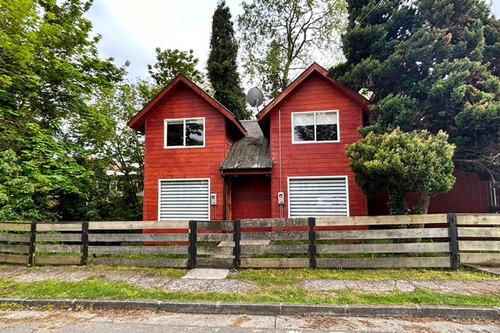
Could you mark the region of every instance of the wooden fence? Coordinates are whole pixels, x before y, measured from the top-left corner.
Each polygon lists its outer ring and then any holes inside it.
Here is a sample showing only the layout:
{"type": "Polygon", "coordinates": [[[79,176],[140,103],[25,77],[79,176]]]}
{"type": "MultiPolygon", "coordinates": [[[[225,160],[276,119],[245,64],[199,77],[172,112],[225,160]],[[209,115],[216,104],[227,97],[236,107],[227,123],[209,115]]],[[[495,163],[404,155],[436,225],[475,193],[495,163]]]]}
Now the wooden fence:
{"type": "Polygon", "coordinates": [[[0,222],[0,263],[36,265],[84,265],[88,263],[111,265],[193,268],[197,267],[258,268],[263,267],[360,268],[393,267],[447,267],[456,269],[459,264],[481,264],[500,265],[500,215],[433,214],[429,215],[276,219],[263,219],[228,221],[161,221],[24,223],[16,222],[0,222]]]}

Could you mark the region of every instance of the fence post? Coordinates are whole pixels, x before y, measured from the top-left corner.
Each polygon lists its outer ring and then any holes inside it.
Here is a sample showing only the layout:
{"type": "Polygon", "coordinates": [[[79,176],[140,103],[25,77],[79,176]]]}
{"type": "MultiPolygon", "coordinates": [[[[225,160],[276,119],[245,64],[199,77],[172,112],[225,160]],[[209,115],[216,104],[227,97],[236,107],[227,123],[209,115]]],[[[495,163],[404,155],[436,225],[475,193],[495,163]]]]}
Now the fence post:
{"type": "Polygon", "coordinates": [[[34,265],[35,244],[36,236],[36,230],[37,224],[36,222],[32,222],[31,224],[30,235],[29,252],[28,261],[28,265],[30,266],[34,265]]]}
{"type": "Polygon", "coordinates": [[[309,265],[311,269],[315,269],[316,267],[316,257],[317,251],[315,242],[316,240],[316,233],[315,228],[316,222],[314,217],[310,217],[309,219],[308,217],[309,233],[309,265]]]}
{"type": "Polygon", "coordinates": [[[189,255],[188,268],[190,269],[194,269],[196,265],[196,258],[197,250],[196,246],[197,238],[197,222],[195,221],[189,221],[189,255]]]}
{"type": "Polygon", "coordinates": [[[457,221],[456,214],[448,213],[447,216],[447,221],[449,226],[450,248],[450,266],[454,271],[458,270],[459,258],[458,232],[457,225],[457,221]]]}
{"type": "Polygon", "coordinates": [[[88,253],[89,227],[89,223],[87,222],[82,222],[82,239],[81,237],[82,245],[82,250],[81,265],[86,265],[87,263],[88,257],[88,253]]]}
{"type": "Polygon", "coordinates": [[[241,220],[235,220],[234,223],[234,227],[233,236],[234,246],[233,250],[234,258],[233,264],[234,268],[240,268],[241,248],[240,242],[241,238],[241,220]]]}

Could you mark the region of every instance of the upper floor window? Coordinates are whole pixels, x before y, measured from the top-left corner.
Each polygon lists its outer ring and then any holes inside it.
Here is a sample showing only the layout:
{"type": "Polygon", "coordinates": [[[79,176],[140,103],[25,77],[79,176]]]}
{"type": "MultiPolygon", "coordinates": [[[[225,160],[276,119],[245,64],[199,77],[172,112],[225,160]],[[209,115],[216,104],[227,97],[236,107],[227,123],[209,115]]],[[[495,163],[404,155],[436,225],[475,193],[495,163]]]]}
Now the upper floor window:
{"type": "Polygon", "coordinates": [[[313,112],[300,112],[292,113],[292,119],[293,133],[292,142],[295,143],[320,142],[339,142],[338,115],[338,111],[315,111],[313,112]]]}
{"type": "Polygon", "coordinates": [[[165,119],[165,135],[164,146],[165,148],[186,147],[203,147],[205,143],[205,133],[204,128],[205,122],[205,118],[188,118],[184,119],[165,119]]]}

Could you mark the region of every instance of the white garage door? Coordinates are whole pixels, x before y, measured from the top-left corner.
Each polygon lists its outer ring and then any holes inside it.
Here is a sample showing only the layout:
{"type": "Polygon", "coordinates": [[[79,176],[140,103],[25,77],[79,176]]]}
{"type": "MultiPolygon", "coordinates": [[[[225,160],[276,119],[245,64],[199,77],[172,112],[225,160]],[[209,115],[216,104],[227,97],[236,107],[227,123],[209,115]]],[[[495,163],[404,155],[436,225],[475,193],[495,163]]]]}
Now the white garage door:
{"type": "Polygon", "coordinates": [[[288,177],[289,217],[310,217],[333,216],[348,216],[349,212],[347,182],[347,177],[344,176],[340,177],[323,177],[319,178],[315,177],[288,177]]]}
{"type": "Polygon", "coordinates": [[[159,220],[209,220],[210,213],[209,196],[209,179],[178,179],[174,180],[159,180],[159,220]]]}

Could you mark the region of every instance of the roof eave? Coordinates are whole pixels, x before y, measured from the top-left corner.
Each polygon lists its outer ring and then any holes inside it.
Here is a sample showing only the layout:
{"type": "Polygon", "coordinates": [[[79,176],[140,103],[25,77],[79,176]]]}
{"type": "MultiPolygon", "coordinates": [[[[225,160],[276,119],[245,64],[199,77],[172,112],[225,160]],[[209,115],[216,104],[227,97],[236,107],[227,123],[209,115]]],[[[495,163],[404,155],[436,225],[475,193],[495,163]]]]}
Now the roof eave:
{"type": "Polygon", "coordinates": [[[282,91],[279,95],[265,106],[256,116],[259,124],[261,124],[269,115],[271,110],[275,108],[280,103],[307,78],[315,72],[344,93],[364,110],[370,112],[368,108],[370,102],[353,90],[341,84],[336,80],[327,76],[327,71],[317,63],[314,63],[308,68],[291,83],[290,83],[286,89],[282,91]]]}
{"type": "Polygon", "coordinates": [[[241,123],[234,114],[212,97],[196,84],[190,80],[184,75],[180,73],[164,88],[138,113],[127,123],[129,127],[137,131],[144,131],[144,124],[148,115],[155,107],[159,103],[165,98],[182,82],[189,87],[201,97],[219,111],[234,124],[237,129],[244,135],[246,135],[246,131],[241,123]]]}

